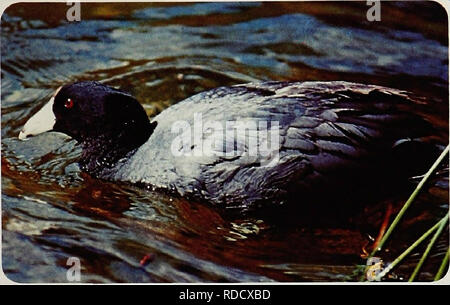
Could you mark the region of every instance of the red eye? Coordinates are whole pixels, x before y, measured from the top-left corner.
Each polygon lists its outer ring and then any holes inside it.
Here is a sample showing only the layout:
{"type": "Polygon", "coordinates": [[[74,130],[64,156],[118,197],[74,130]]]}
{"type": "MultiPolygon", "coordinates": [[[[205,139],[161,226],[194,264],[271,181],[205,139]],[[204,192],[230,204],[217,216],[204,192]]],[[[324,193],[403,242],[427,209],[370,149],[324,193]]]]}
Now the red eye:
{"type": "Polygon", "coordinates": [[[73,107],[74,103],[74,101],[70,98],[68,98],[65,103],[64,106],[69,109],[73,107]]]}

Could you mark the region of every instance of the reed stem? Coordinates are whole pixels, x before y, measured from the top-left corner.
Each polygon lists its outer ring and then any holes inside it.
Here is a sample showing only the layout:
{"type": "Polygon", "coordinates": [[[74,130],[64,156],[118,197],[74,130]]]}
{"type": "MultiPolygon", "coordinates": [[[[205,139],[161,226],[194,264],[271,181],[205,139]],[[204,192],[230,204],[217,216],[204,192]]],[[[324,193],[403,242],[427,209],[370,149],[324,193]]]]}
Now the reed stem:
{"type": "Polygon", "coordinates": [[[422,256],[419,262],[416,266],[413,272],[408,281],[408,282],[412,282],[415,278],[419,272],[430,251],[437,239],[440,235],[445,227],[448,221],[448,217],[446,217],[444,222],[441,223],[441,224],[432,238],[422,256]]]}
{"type": "Polygon", "coordinates": [[[415,189],[413,193],[412,193],[407,201],[399,212],[394,220],[379,243],[372,252],[369,257],[372,257],[376,252],[381,250],[385,243],[388,239],[399,222],[411,204],[415,199],[420,191],[423,187],[429,178],[448,153],[450,148],[449,144],[427,172],[415,189]]]}
{"type": "Polygon", "coordinates": [[[437,281],[442,278],[446,267],[449,260],[450,251],[450,247],[447,251],[446,255],[445,255],[443,260],[440,266],[438,271],[435,276],[434,281],[437,281]]]}
{"type": "Polygon", "coordinates": [[[378,281],[382,278],[394,268],[409,254],[422,242],[430,235],[441,226],[441,224],[447,221],[449,216],[448,214],[427,231],[417,240],[406,250],[401,254],[390,264],[384,269],[376,276],[375,280],[378,281]]]}

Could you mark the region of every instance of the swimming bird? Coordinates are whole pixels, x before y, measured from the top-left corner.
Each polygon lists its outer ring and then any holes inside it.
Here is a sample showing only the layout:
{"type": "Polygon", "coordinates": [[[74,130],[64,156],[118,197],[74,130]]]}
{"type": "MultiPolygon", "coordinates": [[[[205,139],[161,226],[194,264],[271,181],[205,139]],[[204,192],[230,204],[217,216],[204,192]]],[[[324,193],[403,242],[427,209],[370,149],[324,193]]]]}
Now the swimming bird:
{"type": "Polygon", "coordinates": [[[422,174],[431,163],[438,150],[436,145],[424,140],[433,134],[433,126],[423,117],[415,112],[421,100],[404,91],[385,87],[340,81],[288,82],[271,81],[216,88],[193,96],[175,104],[150,119],[139,102],[128,93],[94,81],[82,81],[60,87],[47,104],[27,121],[19,135],[20,140],[47,131],[61,132],[78,141],[82,148],[79,164],[81,170],[96,178],[130,183],[145,187],[166,190],[184,197],[206,202],[220,208],[242,211],[253,211],[267,207],[276,208],[284,205],[297,206],[310,206],[325,202],[329,205],[363,195],[377,194],[380,190],[395,188],[411,175],[422,174]]]}

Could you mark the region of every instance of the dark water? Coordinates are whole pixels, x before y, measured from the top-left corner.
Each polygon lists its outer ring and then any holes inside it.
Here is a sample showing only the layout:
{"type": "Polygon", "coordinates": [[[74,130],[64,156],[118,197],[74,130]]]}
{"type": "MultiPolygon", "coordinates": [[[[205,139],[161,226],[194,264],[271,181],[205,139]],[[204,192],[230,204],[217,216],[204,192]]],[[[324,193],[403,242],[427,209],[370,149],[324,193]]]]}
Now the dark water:
{"type": "MultiPolygon", "coordinates": [[[[80,172],[75,162],[80,151],[75,142],[59,134],[46,133],[23,143],[16,138],[25,121],[45,103],[56,88],[71,81],[98,80],[131,92],[145,107],[150,116],[195,93],[219,86],[261,80],[346,80],[377,84],[408,90],[429,98],[428,114],[440,132],[436,135],[445,146],[448,136],[448,64],[447,17],[442,7],[432,2],[383,3],[381,22],[367,22],[365,3],[231,3],[137,4],[82,4],[81,22],[66,22],[67,4],[17,4],[8,8],[2,17],[1,46],[2,226],[2,269],[11,280],[22,282],[66,282],[67,258],[79,257],[83,282],[205,282],[334,281],[357,280],[357,266],[364,263],[360,256],[370,236],[376,236],[384,211],[382,203],[367,208],[356,224],[316,228],[296,226],[287,228],[275,226],[259,218],[228,219],[206,206],[129,186],[96,180],[80,172]],[[139,261],[149,253],[154,259],[143,267],[139,261]]],[[[384,255],[389,261],[448,210],[448,179],[441,178],[436,180],[415,205],[384,255]]],[[[443,236],[419,279],[430,280],[448,246],[448,236],[443,236]]],[[[399,280],[410,273],[421,254],[415,253],[397,272],[399,280]]],[[[400,194],[395,200],[400,203],[407,199],[407,194],[400,194]]]]}

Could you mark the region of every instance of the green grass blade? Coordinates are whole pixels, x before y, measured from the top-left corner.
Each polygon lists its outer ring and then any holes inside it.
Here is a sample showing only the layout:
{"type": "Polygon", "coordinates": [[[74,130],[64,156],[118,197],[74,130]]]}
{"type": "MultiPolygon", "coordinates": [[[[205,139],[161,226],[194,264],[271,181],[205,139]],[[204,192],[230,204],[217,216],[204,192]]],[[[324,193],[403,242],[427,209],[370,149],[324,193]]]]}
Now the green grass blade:
{"type": "Polygon", "coordinates": [[[413,193],[412,193],[407,201],[399,212],[381,240],[379,244],[372,252],[369,257],[372,257],[376,252],[381,250],[385,243],[388,239],[399,222],[408,208],[415,199],[429,178],[448,153],[450,148],[450,145],[445,148],[445,149],[431,167],[427,172],[415,189],[413,193]]]}
{"type": "Polygon", "coordinates": [[[447,220],[449,216],[448,214],[426,232],[417,240],[406,250],[401,254],[390,264],[383,270],[378,274],[375,280],[378,281],[382,278],[394,268],[411,252],[430,235],[440,227],[442,223],[447,221],[447,220]]]}
{"type": "Polygon", "coordinates": [[[422,256],[419,262],[416,266],[413,272],[408,281],[410,282],[414,281],[415,278],[419,272],[423,264],[437,239],[440,235],[445,227],[448,221],[448,217],[446,217],[444,222],[441,223],[441,224],[432,238],[422,256]]]}
{"type": "Polygon", "coordinates": [[[446,255],[445,255],[443,260],[440,266],[438,271],[435,276],[434,281],[436,281],[440,280],[443,276],[444,270],[445,272],[445,267],[446,267],[449,260],[450,251],[450,247],[447,251],[446,255]]]}

